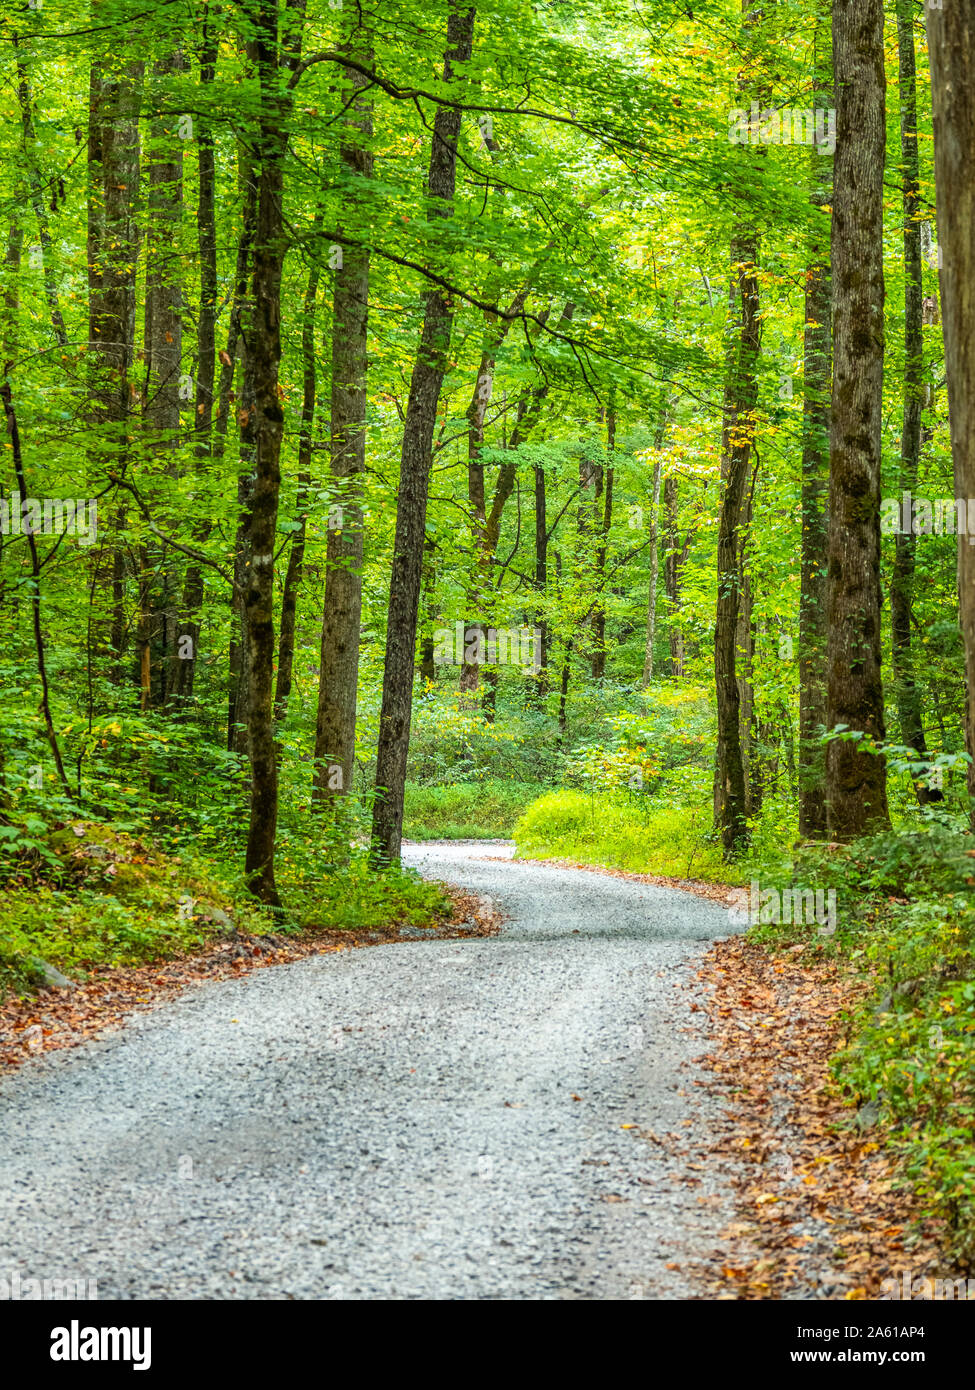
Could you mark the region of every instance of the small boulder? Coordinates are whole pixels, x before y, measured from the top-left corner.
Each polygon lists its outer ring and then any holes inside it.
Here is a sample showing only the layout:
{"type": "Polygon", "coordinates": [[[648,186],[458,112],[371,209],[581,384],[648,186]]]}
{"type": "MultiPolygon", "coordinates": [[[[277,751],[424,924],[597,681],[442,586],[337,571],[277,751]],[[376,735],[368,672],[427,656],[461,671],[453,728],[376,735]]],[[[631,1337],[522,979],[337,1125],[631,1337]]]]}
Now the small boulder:
{"type": "Polygon", "coordinates": [[[44,988],[76,988],[76,982],[70,979],[54,966],[41,958],[35,957],[32,963],[37,978],[44,988]]]}

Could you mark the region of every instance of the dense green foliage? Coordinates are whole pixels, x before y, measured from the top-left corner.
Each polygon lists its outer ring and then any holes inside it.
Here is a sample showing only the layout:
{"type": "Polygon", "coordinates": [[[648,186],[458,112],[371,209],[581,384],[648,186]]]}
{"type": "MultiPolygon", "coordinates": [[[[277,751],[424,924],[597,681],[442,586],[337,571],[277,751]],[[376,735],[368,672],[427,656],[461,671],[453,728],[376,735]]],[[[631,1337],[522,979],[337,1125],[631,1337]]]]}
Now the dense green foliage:
{"type": "Polygon", "coordinates": [[[804,924],[754,926],[756,936],[776,946],[804,944],[847,962],[854,976],[869,981],[868,991],[850,1019],[850,1042],[834,1063],[835,1076],[864,1125],[882,1122],[890,1141],[903,1151],[907,1172],[931,1209],[946,1217],[953,1235],[955,1258],[969,1266],[975,1253],[975,1152],[971,1143],[975,1104],[975,900],[971,891],[975,877],[971,842],[931,822],[925,827],[861,841],[848,852],[806,850],[771,884],[832,887],[838,897],[837,931],[825,934],[804,924]]]}

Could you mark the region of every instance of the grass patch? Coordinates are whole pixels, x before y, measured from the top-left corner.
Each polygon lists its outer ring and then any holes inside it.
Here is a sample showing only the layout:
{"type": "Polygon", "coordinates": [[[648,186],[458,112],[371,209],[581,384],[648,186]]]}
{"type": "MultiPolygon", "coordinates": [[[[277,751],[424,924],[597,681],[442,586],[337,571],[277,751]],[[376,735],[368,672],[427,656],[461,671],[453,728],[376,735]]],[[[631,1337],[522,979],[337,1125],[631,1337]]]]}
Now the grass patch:
{"type": "Polygon", "coordinates": [[[741,869],[723,862],[720,845],[712,840],[710,808],[651,808],[636,797],[562,790],[543,795],[529,806],[513,830],[517,851],[520,858],[566,858],[628,871],[720,883],[742,883],[741,869]]]}
{"type": "Polygon", "coordinates": [[[431,786],[407,786],[403,834],[414,840],[445,839],[505,839],[511,837],[516,823],[541,790],[538,784],[496,780],[431,786]]]}

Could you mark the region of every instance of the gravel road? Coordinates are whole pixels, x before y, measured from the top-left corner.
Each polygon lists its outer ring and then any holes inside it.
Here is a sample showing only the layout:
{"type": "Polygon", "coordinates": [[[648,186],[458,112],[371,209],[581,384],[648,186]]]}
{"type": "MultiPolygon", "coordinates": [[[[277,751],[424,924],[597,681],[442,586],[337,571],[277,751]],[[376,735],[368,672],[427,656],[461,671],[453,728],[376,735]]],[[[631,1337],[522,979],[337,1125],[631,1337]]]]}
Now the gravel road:
{"type": "Polygon", "coordinates": [[[498,938],[394,944],[312,958],[202,987],[131,1020],[125,1030],[77,1049],[37,1060],[0,1080],[0,1276],[96,1278],[99,1298],[686,1298],[695,1292],[685,1266],[708,1255],[731,1212],[729,1193],[712,1167],[688,1173],[685,1148],[707,1143],[720,1106],[693,1083],[706,1014],[689,1010],[696,963],[706,942],[729,932],[726,909],[693,896],[591,872],[512,861],[509,844],[408,846],[403,856],[422,871],[490,896],[510,917],[498,938]]]}

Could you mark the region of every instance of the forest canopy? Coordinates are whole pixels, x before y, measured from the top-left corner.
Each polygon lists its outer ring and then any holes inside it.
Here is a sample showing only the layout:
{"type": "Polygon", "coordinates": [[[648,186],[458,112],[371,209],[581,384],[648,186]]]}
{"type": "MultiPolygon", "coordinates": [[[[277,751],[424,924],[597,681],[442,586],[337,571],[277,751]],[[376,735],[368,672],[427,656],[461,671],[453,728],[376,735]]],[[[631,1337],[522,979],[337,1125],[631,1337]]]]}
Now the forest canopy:
{"type": "Polygon", "coordinates": [[[793,0],[753,9],[734,3],[354,4],[347,0],[93,0],[83,7],[42,0],[7,8],[0,23],[3,397],[7,426],[0,480],[0,830],[19,865],[45,855],[49,833],[81,816],[236,866],[257,902],[278,913],[313,895],[323,875],[394,871],[405,827],[477,821],[477,795],[493,807],[477,832],[508,834],[518,813],[598,789],[636,829],[655,818],[704,865],[802,841],[840,843],[896,825],[967,827],[971,728],[956,584],[973,532],[952,468],[927,39],[919,4],[793,0]]]}

